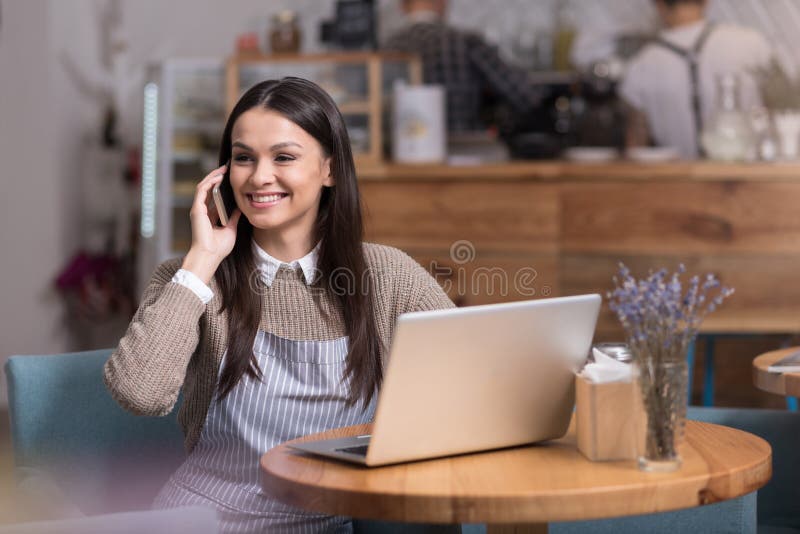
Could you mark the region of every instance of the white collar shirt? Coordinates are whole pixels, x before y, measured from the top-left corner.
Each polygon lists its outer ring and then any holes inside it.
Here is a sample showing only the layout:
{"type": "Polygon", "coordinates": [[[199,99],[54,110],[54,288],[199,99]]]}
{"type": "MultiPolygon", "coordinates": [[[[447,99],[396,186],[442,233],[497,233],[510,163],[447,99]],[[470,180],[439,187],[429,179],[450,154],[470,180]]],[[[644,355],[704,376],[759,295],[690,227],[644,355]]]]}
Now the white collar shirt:
{"type": "Polygon", "coordinates": [[[254,261],[264,283],[270,287],[276,275],[281,266],[285,265],[295,270],[299,269],[302,271],[304,280],[307,285],[313,284],[319,274],[317,266],[318,262],[318,257],[320,244],[319,243],[307,254],[301,258],[290,262],[284,262],[275,258],[269,254],[253,240],[254,261]]]}

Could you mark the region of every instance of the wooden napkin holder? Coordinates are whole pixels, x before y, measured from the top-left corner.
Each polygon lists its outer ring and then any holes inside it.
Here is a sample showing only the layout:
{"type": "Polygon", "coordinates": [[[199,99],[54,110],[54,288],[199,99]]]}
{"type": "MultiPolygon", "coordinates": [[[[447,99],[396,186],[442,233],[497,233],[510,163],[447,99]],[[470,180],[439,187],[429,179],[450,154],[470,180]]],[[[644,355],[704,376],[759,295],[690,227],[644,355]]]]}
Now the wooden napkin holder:
{"type": "Polygon", "coordinates": [[[576,375],[576,422],[577,444],[579,451],[591,461],[631,460],[636,458],[644,437],[644,426],[646,422],[637,380],[622,382],[598,383],[591,382],[580,375],[576,375]]]}

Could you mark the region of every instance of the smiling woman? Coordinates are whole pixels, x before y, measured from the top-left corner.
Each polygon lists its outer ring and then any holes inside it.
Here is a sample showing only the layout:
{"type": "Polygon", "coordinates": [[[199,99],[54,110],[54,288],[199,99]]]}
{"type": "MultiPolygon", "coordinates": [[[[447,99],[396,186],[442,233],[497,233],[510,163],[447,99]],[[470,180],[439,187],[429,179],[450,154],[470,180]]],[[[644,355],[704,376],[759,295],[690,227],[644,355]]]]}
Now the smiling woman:
{"type": "Polygon", "coordinates": [[[331,98],[315,84],[297,77],[262,82],[244,94],[232,111],[223,134],[219,161],[222,165],[198,183],[191,211],[192,246],[184,258],[163,263],[155,272],[130,327],[105,366],[105,380],[113,396],[124,407],[138,414],[163,415],[171,411],[182,389],[184,398],[179,415],[189,456],[156,498],[157,508],[196,504],[216,508],[224,532],[300,531],[350,532],[350,519],[309,513],[273,500],[261,491],[258,459],[264,452],[283,442],[306,434],[372,421],[386,353],[398,314],[453,306],[431,275],[401,251],[364,242],[359,192],[349,140],[342,117],[331,98]],[[208,203],[209,191],[219,184],[235,208],[225,226],[208,203]]]}
{"type": "Polygon", "coordinates": [[[230,180],[236,201],[254,228],[254,238],[263,249],[276,251],[278,259],[289,260],[294,252],[291,248],[310,249],[314,244],[308,241],[312,237],[323,188],[334,186],[330,170],[330,156],[325,154],[317,141],[299,126],[275,111],[256,107],[243,113],[234,124],[230,180]],[[295,235],[285,235],[286,230],[295,235]]]}

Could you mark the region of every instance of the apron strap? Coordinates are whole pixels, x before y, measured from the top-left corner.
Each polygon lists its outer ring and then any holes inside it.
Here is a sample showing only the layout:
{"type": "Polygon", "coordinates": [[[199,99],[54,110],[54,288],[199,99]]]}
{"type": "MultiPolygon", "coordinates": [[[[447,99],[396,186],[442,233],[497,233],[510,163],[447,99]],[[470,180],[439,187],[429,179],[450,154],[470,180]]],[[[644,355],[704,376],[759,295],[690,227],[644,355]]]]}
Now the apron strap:
{"type": "Polygon", "coordinates": [[[700,140],[703,124],[702,118],[701,97],[701,91],[699,75],[699,57],[710,35],[713,31],[714,27],[714,23],[707,23],[692,48],[688,50],[680,47],[660,37],[653,40],[653,44],[660,46],[674,53],[686,61],[689,67],[691,84],[691,100],[692,110],[696,134],[696,141],[698,153],[702,158],[705,155],[700,140]]]}

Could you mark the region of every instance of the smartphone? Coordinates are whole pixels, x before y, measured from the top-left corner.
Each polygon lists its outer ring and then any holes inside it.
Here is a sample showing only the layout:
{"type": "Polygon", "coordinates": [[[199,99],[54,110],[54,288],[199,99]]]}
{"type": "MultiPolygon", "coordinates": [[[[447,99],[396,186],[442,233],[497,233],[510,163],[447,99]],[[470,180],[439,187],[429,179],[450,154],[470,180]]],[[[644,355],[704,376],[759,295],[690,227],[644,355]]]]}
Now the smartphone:
{"type": "Polygon", "coordinates": [[[232,189],[230,183],[229,171],[230,165],[230,159],[226,165],[226,170],[222,181],[212,188],[212,196],[219,218],[219,224],[223,226],[227,225],[234,208],[234,203],[232,189]]]}

